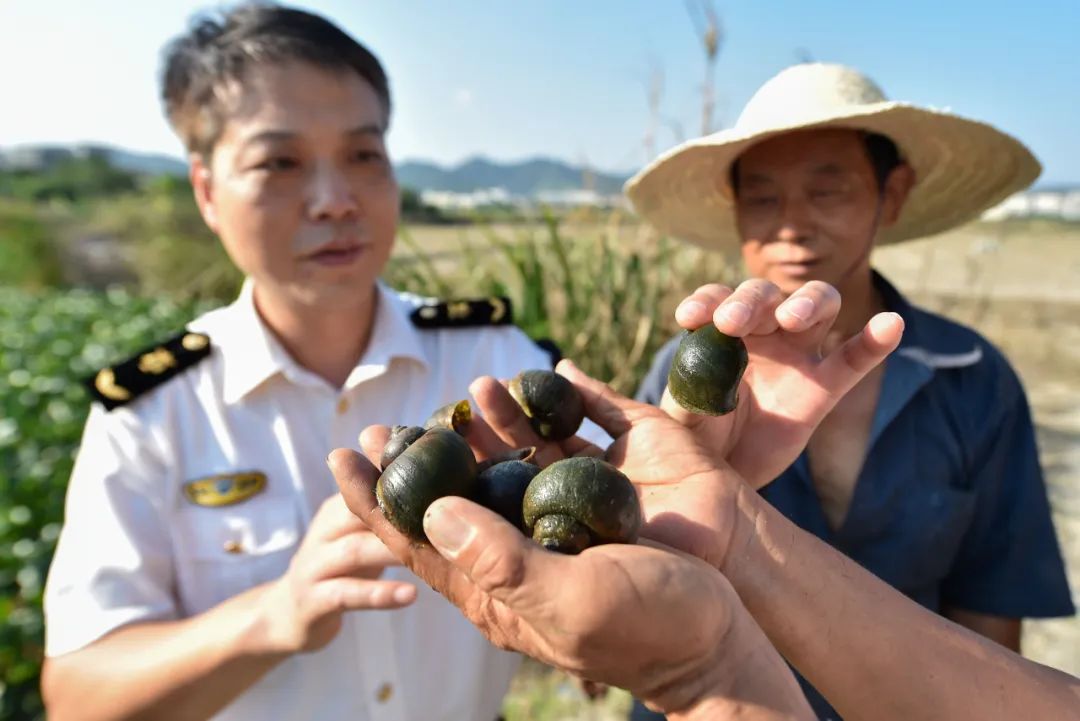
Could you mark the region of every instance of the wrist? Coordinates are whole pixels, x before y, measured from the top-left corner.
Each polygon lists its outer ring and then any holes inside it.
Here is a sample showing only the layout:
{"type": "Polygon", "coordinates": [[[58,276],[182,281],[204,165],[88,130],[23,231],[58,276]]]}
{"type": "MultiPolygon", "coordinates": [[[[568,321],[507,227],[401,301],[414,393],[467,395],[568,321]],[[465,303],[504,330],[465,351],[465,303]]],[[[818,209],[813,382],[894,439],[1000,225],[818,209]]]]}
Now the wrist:
{"type": "Polygon", "coordinates": [[[735,605],[732,621],[726,634],[716,645],[714,654],[702,664],[701,670],[690,689],[683,690],[683,698],[691,701],[676,711],[668,711],[669,718],[679,721],[695,721],[699,719],[734,718],[777,719],[814,719],[813,714],[796,680],[785,662],[744,607],[735,605]]]}
{"type": "Polygon", "coordinates": [[[281,600],[283,590],[280,579],[256,587],[232,599],[242,605],[241,611],[246,620],[241,627],[240,646],[243,654],[254,658],[283,659],[298,652],[297,644],[283,625],[283,620],[288,616],[283,611],[283,604],[281,600]]]}
{"type": "Polygon", "coordinates": [[[760,561],[759,557],[768,544],[769,533],[767,503],[748,485],[740,481],[737,485],[730,502],[732,506],[731,523],[724,545],[717,557],[716,567],[733,585],[741,594],[741,583],[746,577],[753,564],[760,561]]]}

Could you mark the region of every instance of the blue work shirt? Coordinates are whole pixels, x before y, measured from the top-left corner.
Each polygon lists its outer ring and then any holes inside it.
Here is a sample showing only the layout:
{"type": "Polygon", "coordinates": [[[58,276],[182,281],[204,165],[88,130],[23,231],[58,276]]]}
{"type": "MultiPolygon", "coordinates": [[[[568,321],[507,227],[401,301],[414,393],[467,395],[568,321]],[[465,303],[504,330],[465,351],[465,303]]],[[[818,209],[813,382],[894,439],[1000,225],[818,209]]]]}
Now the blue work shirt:
{"type": "MultiPolygon", "coordinates": [[[[877,272],[873,279],[887,309],[902,316],[906,328],[899,348],[887,359],[865,460],[854,489],[848,512],[838,529],[831,529],[815,491],[805,450],[790,468],[762,490],[761,495],[797,525],[827,542],[906,595],[936,613],[946,606],[1007,618],[1068,616],[1075,613],[1051,517],[1027,400],[1017,376],[1000,352],[973,330],[913,306],[877,272]]],[[[675,338],[659,351],[638,393],[638,399],[658,405],[679,338],[675,338]]],[[[822,719],[840,717],[811,686],[799,678],[811,704],[822,719]]],[[[632,718],[647,718],[639,707],[632,718]]]]}

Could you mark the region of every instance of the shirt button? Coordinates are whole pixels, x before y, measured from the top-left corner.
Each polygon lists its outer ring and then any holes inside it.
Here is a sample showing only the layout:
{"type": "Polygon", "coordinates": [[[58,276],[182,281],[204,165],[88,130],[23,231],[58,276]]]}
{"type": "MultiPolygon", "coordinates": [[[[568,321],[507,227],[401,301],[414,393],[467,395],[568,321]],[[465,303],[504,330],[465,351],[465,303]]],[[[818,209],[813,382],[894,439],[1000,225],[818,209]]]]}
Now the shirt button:
{"type": "Polygon", "coordinates": [[[338,414],[344,414],[348,410],[349,406],[348,399],[342,398],[338,401],[336,409],[338,414]]]}
{"type": "Polygon", "coordinates": [[[242,544],[238,541],[234,540],[228,540],[223,545],[223,549],[226,553],[233,554],[238,554],[243,552],[242,544]]]}
{"type": "Polygon", "coordinates": [[[377,700],[381,703],[385,703],[390,700],[393,694],[393,688],[391,684],[387,683],[383,683],[378,689],[376,695],[377,700]]]}

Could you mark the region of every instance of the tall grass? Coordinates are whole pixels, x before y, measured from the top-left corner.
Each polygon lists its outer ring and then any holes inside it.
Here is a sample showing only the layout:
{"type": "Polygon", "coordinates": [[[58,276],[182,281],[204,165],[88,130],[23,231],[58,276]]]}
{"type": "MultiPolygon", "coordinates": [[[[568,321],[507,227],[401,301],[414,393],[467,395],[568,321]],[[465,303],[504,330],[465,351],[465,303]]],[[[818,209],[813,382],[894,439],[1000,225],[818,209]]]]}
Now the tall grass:
{"type": "Polygon", "coordinates": [[[535,339],[552,339],[568,357],[592,375],[605,380],[622,392],[633,392],[656,350],[678,331],[671,314],[680,299],[702,282],[733,279],[734,265],[727,258],[686,247],[658,235],[617,211],[600,223],[569,225],[549,214],[538,224],[515,227],[479,225],[459,230],[455,243],[432,243],[424,228],[404,229],[400,236],[401,248],[385,274],[391,284],[403,290],[447,298],[505,294],[512,299],[516,323],[535,339]]]}

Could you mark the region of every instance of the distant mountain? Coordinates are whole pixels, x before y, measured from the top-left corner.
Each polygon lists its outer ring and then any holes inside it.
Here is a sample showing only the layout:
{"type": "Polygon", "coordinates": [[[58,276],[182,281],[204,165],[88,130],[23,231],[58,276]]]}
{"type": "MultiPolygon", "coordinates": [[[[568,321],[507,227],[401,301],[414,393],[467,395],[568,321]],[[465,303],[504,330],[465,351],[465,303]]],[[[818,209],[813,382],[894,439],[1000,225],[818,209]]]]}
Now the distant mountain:
{"type": "Polygon", "coordinates": [[[144,175],[161,175],[165,174],[183,176],[187,174],[187,165],[184,161],[169,155],[138,152],[99,144],[80,144],[76,145],[23,145],[0,149],[0,169],[41,170],[72,159],[96,156],[105,157],[114,167],[133,173],[144,175]]]}
{"type": "Polygon", "coordinates": [[[492,188],[502,188],[514,195],[529,197],[545,192],[579,189],[590,183],[595,191],[603,195],[618,194],[626,178],[587,170],[554,159],[539,159],[510,163],[501,163],[482,158],[474,158],[454,167],[448,168],[422,161],[408,161],[397,166],[396,171],[400,185],[422,191],[447,191],[464,193],[492,188]]]}
{"type": "MultiPolygon", "coordinates": [[[[530,197],[546,192],[581,189],[589,186],[600,195],[620,194],[625,177],[583,169],[558,160],[541,158],[524,161],[503,163],[477,157],[453,167],[446,167],[423,161],[408,161],[395,166],[400,185],[419,191],[448,191],[465,193],[493,188],[502,188],[512,195],[530,197]]],[[[28,145],[0,148],[0,169],[41,170],[70,159],[97,155],[104,156],[115,167],[142,175],[187,175],[187,165],[183,160],[169,155],[145,153],[99,144],[73,145],[28,145]]]]}

